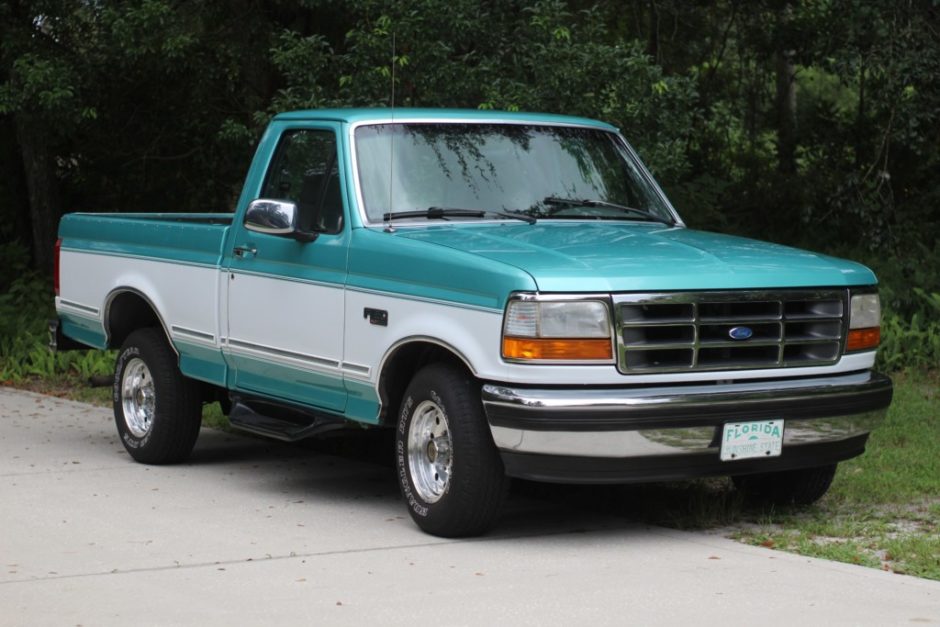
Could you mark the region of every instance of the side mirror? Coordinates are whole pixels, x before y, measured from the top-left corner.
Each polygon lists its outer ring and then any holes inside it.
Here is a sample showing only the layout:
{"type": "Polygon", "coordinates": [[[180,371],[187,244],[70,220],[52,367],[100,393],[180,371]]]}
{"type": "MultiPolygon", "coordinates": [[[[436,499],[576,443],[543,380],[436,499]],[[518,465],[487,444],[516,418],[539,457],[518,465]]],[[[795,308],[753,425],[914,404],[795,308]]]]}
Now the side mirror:
{"type": "Polygon", "coordinates": [[[317,237],[317,233],[309,233],[299,230],[297,225],[298,209],[295,203],[288,201],[265,199],[256,199],[249,204],[245,215],[244,224],[246,229],[254,232],[291,237],[299,241],[313,241],[317,237]]]}
{"type": "Polygon", "coordinates": [[[295,203],[284,201],[260,199],[251,202],[247,209],[244,222],[246,229],[256,232],[277,235],[290,235],[296,230],[297,212],[297,207],[295,203]]]}

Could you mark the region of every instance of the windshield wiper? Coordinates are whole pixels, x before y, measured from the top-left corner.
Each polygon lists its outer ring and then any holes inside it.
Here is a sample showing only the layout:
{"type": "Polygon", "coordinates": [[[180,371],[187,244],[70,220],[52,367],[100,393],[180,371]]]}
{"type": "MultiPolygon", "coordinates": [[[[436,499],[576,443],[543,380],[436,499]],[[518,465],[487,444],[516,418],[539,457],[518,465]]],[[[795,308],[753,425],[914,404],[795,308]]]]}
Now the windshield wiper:
{"type": "Polygon", "coordinates": [[[667,219],[646,210],[610,202],[598,199],[578,199],[549,196],[543,199],[543,203],[551,205],[558,205],[576,207],[599,207],[610,208],[625,212],[633,213],[644,217],[650,220],[662,223],[673,227],[675,223],[672,219],[667,219]]]}
{"type": "Polygon", "coordinates": [[[433,206],[423,211],[412,211],[388,212],[383,214],[383,221],[389,221],[399,219],[423,217],[427,219],[445,219],[449,217],[474,217],[483,218],[487,216],[494,216],[521,220],[529,224],[535,224],[537,219],[529,215],[488,210],[476,209],[447,208],[433,206]]]}

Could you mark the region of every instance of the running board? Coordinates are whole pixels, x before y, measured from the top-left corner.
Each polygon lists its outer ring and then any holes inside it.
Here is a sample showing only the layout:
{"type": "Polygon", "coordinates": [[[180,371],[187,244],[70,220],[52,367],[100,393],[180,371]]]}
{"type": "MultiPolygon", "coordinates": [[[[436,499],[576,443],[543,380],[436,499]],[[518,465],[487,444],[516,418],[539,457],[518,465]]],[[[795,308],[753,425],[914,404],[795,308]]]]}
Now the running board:
{"type": "Polygon", "coordinates": [[[347,428],[349,424],[344,419],[261,401],[250,401],[232,398],[233,404],[228,417],[230,425],[234,428],[258,435],[283,441],[292,442],[315,436],[324,432],[347,428]]]}

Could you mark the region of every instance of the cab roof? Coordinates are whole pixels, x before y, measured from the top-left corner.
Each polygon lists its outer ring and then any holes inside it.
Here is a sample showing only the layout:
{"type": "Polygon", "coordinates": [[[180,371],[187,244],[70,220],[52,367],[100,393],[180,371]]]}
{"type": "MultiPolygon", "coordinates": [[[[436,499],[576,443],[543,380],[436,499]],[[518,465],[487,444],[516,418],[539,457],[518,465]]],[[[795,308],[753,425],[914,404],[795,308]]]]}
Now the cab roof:
{"type": "Polygon", "coordinates": [[[457,109],[401,108],[388,108],[313,109],[284,112],[275,116],[275,121],[322,120],[354,124],[374,122],[375,123],[428,121],[433,122],[480,122],[528,124],[586,126],[616,132],[617,128],[609,124],[588,118],[546,113],[497,111],[491,110],[457,109]]]}

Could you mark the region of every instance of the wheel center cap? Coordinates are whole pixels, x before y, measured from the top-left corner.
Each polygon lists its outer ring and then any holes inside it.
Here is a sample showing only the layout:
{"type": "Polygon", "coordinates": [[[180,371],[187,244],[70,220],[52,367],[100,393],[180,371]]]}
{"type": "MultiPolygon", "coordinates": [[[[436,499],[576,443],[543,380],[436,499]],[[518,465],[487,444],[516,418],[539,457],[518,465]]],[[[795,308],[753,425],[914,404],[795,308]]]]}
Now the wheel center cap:
{"type": "Polygon", "coordinates": [[[429,461],[433,463],[436,461],[438,454],[438,450],[436,445],[434,441],[429,441],[427,448],[427,454],[429,461]]]}

